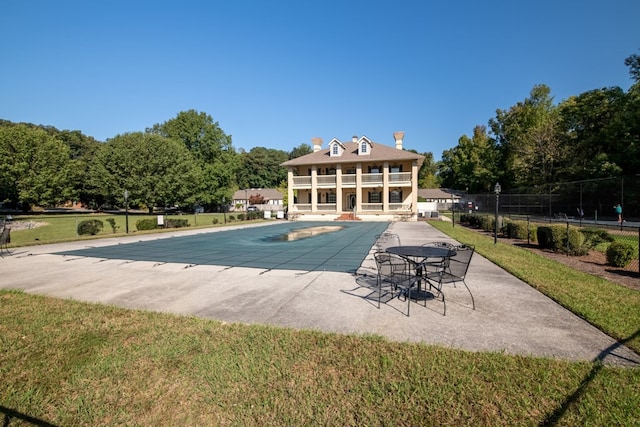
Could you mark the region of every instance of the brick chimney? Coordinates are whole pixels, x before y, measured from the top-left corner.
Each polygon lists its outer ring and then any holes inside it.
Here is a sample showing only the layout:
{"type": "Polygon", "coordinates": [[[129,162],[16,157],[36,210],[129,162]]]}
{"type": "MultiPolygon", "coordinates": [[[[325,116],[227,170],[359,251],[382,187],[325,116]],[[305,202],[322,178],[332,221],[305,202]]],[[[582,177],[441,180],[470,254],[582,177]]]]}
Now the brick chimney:
{"type": "Polygon", "coordinates": [[[323,141],[322,138],[319,137],[311,138],[313,146],[313,151],[316,152],[321,150],[323,141]]]}
{"type": "Polygon", "coordinates": [[[402,150],[403,148],[403,144],[404,132],[402,131],[398,131],[400,132],[394,132],[394,136],[396,149],[402,150]]]}

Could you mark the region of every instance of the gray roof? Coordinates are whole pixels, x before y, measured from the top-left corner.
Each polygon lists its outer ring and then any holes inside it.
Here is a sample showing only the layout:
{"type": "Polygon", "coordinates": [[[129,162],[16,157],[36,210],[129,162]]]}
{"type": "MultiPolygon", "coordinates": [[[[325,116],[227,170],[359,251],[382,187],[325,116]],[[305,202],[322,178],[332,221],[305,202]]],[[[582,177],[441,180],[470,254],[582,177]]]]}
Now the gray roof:
{"type": "Polygon", "coordinates": [[[460,199],[460,194],[458,191],[445,188],[431,188],[427,189],[418,189],[418,196],[427,199],[460,199]]]}
{"type": "Polygon", "coordinates": [[[348,163],[378,161],[387,161],[418,160],[418,166],[421,166],[425,158],[424,156],[408,151],[390,147],[385,145],[372,142],[370,154],[366,155],[358,155],[359,142],[350,142],[346,143],[341,143],[346,147],[341,156],[331,156],[329,147],[282,163],[281,166],[298,166],[318,164],[327,164],[348,163]]]}
{"type": "Polygon", "coordinates": [[[253,188],[244,190],[246,189],[237,190],[233,195],[233,200],[243,200],[257,194],[261,195],[265,200],[283,200],[283,195],[280,191],[276,189],[266,188],[253,188]]]}

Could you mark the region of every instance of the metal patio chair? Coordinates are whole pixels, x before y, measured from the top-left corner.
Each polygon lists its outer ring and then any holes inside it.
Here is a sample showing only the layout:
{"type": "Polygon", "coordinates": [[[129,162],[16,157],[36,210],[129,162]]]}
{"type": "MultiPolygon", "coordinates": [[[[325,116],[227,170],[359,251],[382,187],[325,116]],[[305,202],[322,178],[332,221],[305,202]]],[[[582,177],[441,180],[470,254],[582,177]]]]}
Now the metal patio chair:
{"type": "Polygon", "coordinates": [[[377,270],[378,300],[378,308],[380,308],[381,303],[383,282],[391,285],[392,289],[393,297],[402,297],[406,298],[407,304],[407,316],[410,316],[411,293],[419,279],[414,272],[410,262],[400,256],[381,251],[374,253],[377,270]]]}
{"type": "Polygon", "coordinates": [[[424,275],[428,282],[431,289],[436,289],[442,297],[444,308],[444,315],[446,315],[446,305],[445,296],[442,288],[444,284],[454,283],[462,282],[471,296],[472,306],[475,311],[475,301],[470,289],[465,280],[471,259],[475,251],[475,247],[471,245],[460,245],[454,247],[455,254],[446,260],[442,261],[441,265],[431,272],[428,272],[424,275]]]}
{"type": "Polygon", "coordinates": [[[376,236],[375,246],[378,251],[385,251],[387,247],[397,246],[401,245],[399,234],[387,233],[386,232],[376,236]]]}
{"type": "Polygon", "coordinates": [[[3,251],[5,251],[10,255],[12,254],[11,253],[8,249],[8,243],[10,243],[10,230],[11,228],[5,225],[4,227],[0,233],[0,255],[1,257],[3,251]]]}

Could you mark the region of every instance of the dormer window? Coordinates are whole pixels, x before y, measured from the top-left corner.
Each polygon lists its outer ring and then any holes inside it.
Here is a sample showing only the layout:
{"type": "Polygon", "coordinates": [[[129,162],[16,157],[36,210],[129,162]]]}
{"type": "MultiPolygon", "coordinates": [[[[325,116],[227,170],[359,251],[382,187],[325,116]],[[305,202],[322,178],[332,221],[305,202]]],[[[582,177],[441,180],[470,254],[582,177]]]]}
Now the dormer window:
{"type": "Polygon", "coordinates": [[[329,153],[331,157],[343,156],[342,155],[343,153],[345,148],[344,146],[338,139],[334,138],[329,144],[329,153]]]}
{"type": "Polygon", "coordinates": [[[370,155],[372,146],[371,141],[365,136],[363,136],[358,142],[358,155],[370,155]]]}
{"type": "Polygon", "coordinates": [[[367,143],[366,141],[362,141],[361,144],[360,153],[362,154],[366,154],[367,152],[368,146],[367,148],[367,143]]]}
{"type": "Polygon", "coordinates": [[[337,144],[333,144],[332,149],[332,154],[333,156],[337,156],[339,153],[339,148],[337,144]]]}

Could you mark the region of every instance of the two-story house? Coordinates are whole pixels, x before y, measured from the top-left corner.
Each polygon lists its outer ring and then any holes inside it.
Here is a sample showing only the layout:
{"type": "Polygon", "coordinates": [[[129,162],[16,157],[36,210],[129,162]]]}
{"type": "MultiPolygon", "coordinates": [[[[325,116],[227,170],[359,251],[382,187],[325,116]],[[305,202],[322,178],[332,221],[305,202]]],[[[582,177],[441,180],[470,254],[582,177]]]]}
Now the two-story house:
{"type": "Polygon", "coordinates": [[[360,137],[354,136],[350,142],[343,142],[335,138],[330,141],[327,148],[322,149],[322,138],[312,138],[314,152],[282,163],[288,170],[288,210],[290,218],[317,220],[325,220],[347,218],[369,220],[391,221],[400,219],[407,220],[417,220],[418,182],[418,172],[424,160],[424,156],[403,150],[402,145],[405,132],[394,132],[395,148],[373,142],[365,136],[360,137]]]}

